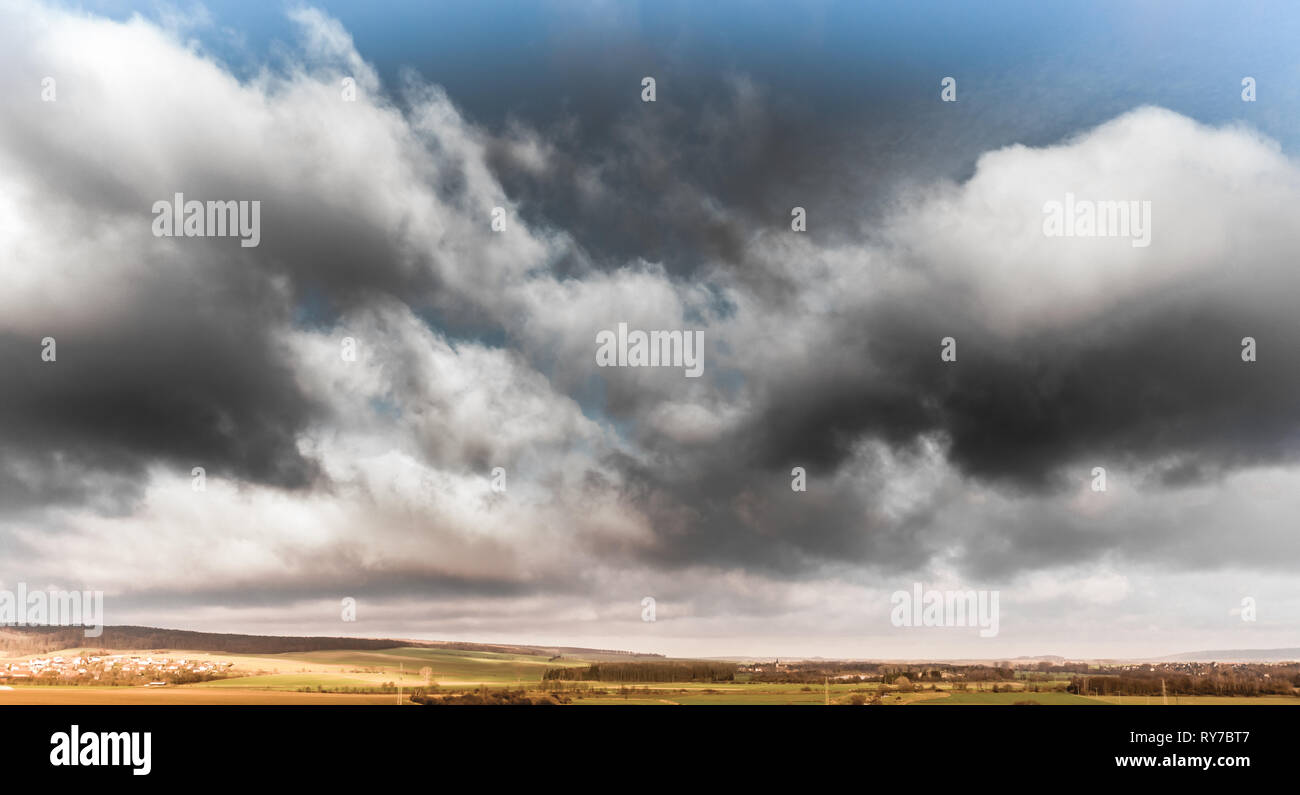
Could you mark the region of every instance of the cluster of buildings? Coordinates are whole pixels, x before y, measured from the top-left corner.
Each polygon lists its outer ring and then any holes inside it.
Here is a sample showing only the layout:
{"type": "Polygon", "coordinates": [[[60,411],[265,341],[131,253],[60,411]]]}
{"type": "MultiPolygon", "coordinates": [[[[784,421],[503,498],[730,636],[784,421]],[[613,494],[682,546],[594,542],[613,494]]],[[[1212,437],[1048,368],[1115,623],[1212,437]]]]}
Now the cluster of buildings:
{"type": "Polygon", "coordinates": [[[99,681],[129,679],[146,679],[148,685],[162,685],[180,678],[214,678],[234,666],[234,662],[224,662],[119,654],[38,657],[0,664],[0,681],[11,684],[40,679],[99,681]]]}
{"type": "MultiPolygon", "coordinates": [[[[1192,662],[1167,662],[1128,664],[1112,667],[1125,671],[1174,673],[1194,675],[1224,674],[1228,673],[1239,674],[1259,673],[1259,669],[1271,667],[1295,667],[1296,663],[1246,662],[1190,661],[1192,662]]],[[[1270,678],[1270,673],[1264,671],[1261,675],[1266,678],[1270,678]]]]}
{"type": "Polygon", "coordinates": [[[763,662],[742,663],[738,665],[736,669],[737,673],[772,673],[785,671],[791,668],[789,664],[775,660],[771,663],[763,662]]]}

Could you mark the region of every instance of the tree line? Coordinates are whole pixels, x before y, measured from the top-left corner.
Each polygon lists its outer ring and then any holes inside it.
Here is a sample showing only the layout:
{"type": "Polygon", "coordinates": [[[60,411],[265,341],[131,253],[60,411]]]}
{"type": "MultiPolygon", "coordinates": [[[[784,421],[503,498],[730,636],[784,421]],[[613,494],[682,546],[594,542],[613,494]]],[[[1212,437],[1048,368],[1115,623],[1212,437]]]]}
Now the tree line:
{"type": "Polygon", "coordinates": [[[547,669],[542,680],[632,682],[705,681],[709,682],[734,681],[737,664],[708,661],[674,662],[657,662],[616,662],[594,663],[586,667],[568,667],[547,669]]]}
{"type": "Polygon", "coordinates": [[[1115,675],[1075,676],[1070,681],[1066,692],[1086,695],[1115,696],[1135,695],[1140,696],[1180,695],[1197,696],[1237,696],[1241,697],[1271,695],[1293,696],[1300,692],[1300,678],[1274,674],[1265,676],[1248,673],[1238,673],[1207,675],[1173,674],[1158,671],[1154,672],[1127,672],[1115,675]]]}

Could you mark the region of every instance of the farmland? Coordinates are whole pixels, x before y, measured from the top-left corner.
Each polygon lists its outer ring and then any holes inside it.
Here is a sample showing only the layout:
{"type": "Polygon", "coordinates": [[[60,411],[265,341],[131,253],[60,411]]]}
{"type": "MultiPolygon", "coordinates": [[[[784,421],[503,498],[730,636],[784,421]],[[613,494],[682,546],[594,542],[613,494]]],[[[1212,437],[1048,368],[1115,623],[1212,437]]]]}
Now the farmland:
{"type": "MultiPolygon", "coordinates": [[[[586,663],[563,661],[536,655],[414,647],[378,650],[341,650],[242,655],[186,651],[138,651],[124,654],[169,661],[180,659],[218,664],[226,674],[225,678],[190,684],[161,687],[103,687],[91,682],[73,685],[13,682],[11,688],[0,690],[0,704],[275,704],[310,703],[355,704],[399,704],[399,689],[408,694],[415,688],[428,686],[431,680],[441,689],[489,686],[536,686],[546,668],[586,663]]],[[[84,652],[72,649],[58,655],[72,658],[84,652]]]]}
{"type": "Polygon", "coordinates": [[[1105,703],[1098,699],[1080,696],[1064,692],[1001,692],[997,693],[987,692],[958,692],[949,694],[943,698],[926,702],[930,705],[1011,705],[1031,702],[1042,705],[1100,705],[1105,703]]]}
{"type": "Polygon", "coordinates": [[[318,704],[333,705],[396,704],[394,695],[302,692],[234,688],[219,690],[204,689],[188,686],[161,688],[134,687],[50,686],[16,687],[8,691],[0,691],[0,705],[274,705],[318,704]]]}
{"type": "MultiPolygon", "coordinates": [[[[1160,695],[1096,695],[1100,674],[1089,675],[1086,695],[1071,691],[1071,675],[1004,672],[990,680],[988,666],[946,670],[940,678],[911,669],[912,682],[895,666],[862,667],[862,675],[834,674],[838,664],[825,663],[827,675],[799,666],[717,664],[624,655],[611,665],[609,656],[598,653],[553,655],[442,646],[399,646],[391,648],[295,651],[271,654],[231,654],[204,651],[158,650],[126,651],[121,654],[169,663],[180,659],[221,671],[221,676],[206,681],[143,687],[45,678],[42,684],[13,680],[0,690],[0,704],[303,704],[412,705],[412,694],[435,704],[445,699],[467,703],[498,700],[508,692],[514,698],[588,706],[611,705],[870,705],[893,706],[1161,704],[1160,695]],[[647,673],[683,672],[682,681],[645,681],[647,673]]],[[[1214,696],[1170,694],[1168,704],[1300,705],[1294,695],[1214,696]]],[[[68,649],[51,654],[71,659],[92,653],[85,649],[68,649]]]]}

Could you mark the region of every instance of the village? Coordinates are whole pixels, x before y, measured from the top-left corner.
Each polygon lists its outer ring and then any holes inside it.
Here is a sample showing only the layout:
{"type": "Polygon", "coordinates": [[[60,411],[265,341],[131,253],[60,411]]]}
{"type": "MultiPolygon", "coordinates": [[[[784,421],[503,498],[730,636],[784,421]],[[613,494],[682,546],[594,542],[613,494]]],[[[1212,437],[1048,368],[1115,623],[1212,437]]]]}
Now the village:
{"type": "Polygon", "coordinates": [[[191,683],[226,677],[235,663],[160,656],[99,653],[95,655],[58,655],[6,662],[0,662],[0,684],[110,684],[156,686],[191,683]]]}

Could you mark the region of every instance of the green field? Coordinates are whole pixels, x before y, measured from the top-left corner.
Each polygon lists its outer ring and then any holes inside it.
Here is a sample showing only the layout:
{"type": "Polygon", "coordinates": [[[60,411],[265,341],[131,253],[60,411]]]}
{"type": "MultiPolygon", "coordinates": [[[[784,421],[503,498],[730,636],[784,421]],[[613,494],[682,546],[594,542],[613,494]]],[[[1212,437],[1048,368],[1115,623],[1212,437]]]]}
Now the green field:
{"type": "Polygon", "coordinates": [[[518,654],[409,647],[370,651],[329,651],[268,655],[267,659],[276,659],[288,664],[299,663],[312,668],[326,666],[348,672],[364,672],[368,669],[381,669],[394,681],[400,665],[409,683],[419,680],[419,671],[426,667],[433,669],[433,679],[441,685],[538,683],[547,668],[587,665],[584,661],[568,660],[550,661],[547,657],[518,654]]]}
{"type": "MultiPolygon", "coordinates": [[[[570,692],[575,704],[589,705],[612,704],[738,705],[797,705],[824,706],[828,698],[832,704],[845,704],[856,692],[869,701],[881,687],[874,684],[845,684],[831,685],[828,694],[825,687],[782,683],[737,685],[729,683],[661,683],[628,685],[626,699],[617,683],[593,683],[585,683],[596,691],[605,691],[588,696],[570,692]]],[[[881,692],[883,705],[904,704],[944,697],[940,691],[899,692],[886,689],[881,692]]]]}
{"type": "Polygon", "coordinates": [[[284,690],[317,689],[338,690],[349,688],[373,688],[382,683],[369,679],[349,677],[329,674],[269,674],[223,679],[189,685],[184,687],[227,689],[232,688],[250,688],[284,690]]]}

